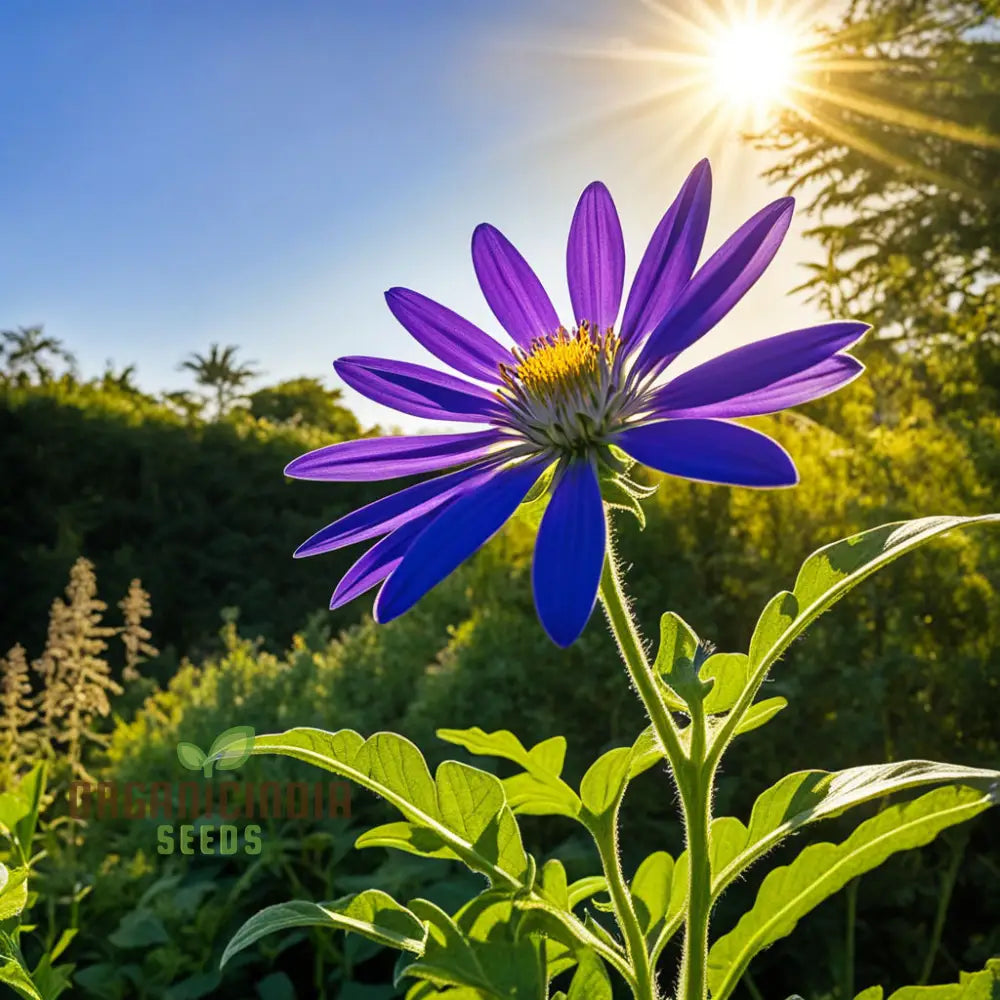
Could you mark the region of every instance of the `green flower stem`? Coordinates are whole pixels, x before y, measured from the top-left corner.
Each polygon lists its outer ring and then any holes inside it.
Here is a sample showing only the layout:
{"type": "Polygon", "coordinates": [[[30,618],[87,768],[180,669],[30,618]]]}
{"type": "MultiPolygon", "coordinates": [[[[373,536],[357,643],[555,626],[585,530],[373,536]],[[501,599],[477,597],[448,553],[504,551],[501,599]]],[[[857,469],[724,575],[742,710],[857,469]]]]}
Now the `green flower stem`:
{"type": "Polygon", "coordinates": [[[689,899],[682,960],[679,1000],[706,1000],[707,949],[709,916],[711,907],[711,876],[709,846],[709,832],[711,820],[711,790],[715,766],[706,759],[706,726],[700,706],[692,710],[690,757],[685,750],[680,732],[663,698],[656,675],[646,656],[623,589],[615,558],[609,525],[609,540],[599,594],[630,677],[640,696],[672,768],[681,796],[689,860],[689,899]]]}
{"type": "Polygon", "coordinates": [[[630,677],[642,700],[657,735],[671,764],[675,767],[687,760],[678,729],[660,692],[654,672],[647,659],[620,580],[609,530],[607,552],[599,590],[599,595],[630,677]]]}
{"type": "Polygon", "coordinates": [[[687,912],[678,997],[682,1000],[704,1000],[707,996],[707,967],[709,922],[712,903],[712,878],[710,857],[711,795],[715,771],[706,760],[706,725],[701,703],[696,701],[692,705],[691,728],[691,757],[681,767],[678,778],[684,817],[689,866],[687,912]]]}
{"type": "Polygon", "coordinates": [[[625,936],[627,952],[634,976],[633,993],[636,1000],[656,1000],[657,994],[644,935],[637,916],[631,894],[621,868],[617,839],[618,819],[616,809],[607,829],[594,828],[592,833],[598,846],[602,865],[617,921],[625,936]]]}

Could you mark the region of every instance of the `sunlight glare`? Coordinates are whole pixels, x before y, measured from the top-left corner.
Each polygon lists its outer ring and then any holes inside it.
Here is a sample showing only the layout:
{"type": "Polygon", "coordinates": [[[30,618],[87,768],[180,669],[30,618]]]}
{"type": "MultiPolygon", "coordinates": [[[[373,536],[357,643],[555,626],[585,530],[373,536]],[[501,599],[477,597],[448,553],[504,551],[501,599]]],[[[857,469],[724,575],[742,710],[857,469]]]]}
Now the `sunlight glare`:
{"type": "Polygon", "coordinates": [[[788,28],[773,20],[752,20],[733,25],[722,31],[716,41],[713,53],[713,76],[715,84],[726,100],[737,105],[751,105],[772,104],[782,98],[793,78],[795,67],[795,38],[788,28]]]}

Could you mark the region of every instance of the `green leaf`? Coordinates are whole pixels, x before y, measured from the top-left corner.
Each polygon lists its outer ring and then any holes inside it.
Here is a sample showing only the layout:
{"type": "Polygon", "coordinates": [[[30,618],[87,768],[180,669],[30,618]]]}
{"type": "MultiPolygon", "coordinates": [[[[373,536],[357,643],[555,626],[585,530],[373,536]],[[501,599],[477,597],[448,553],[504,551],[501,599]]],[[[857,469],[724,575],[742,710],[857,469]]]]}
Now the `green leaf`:
{"type": "Polygon", "coordinates": [[[293,927],[322,926],[357,933],[382,945],[419,954],[423,950],[426,934],[424,926],[415,914],[380,890],[371,889],[330,902],[318,903],[302,900],[288,902],[267,907],[247,920],[228,943],[220,963],[221,968],[235,955],[265,935],[293,927]]]}
{"type": "Polygon", "coordinates": [[[763,726],[787,706],[788,702],[785,698],[779,696],[763,700],[750,706],[737,726],[734,731],[734,736],[746,733],[763,726]]]}
{"type": "Polygon", "coordinates": [[[602,875],[595,875],[581,878],[570,885],[568,889],[568,902],[569,908],[573,908],[583,901],[600,892],[608,892],[607,879],[602,875]]]}
{"type": "Polygon", "coordinates": [[[50,954],[45,954],[31,973],[32,982],[45,1000],[55,1000],[72,986],[71,977],[74,966],[70,964],[53,965],[54,957],[50,954]]]}
{"type": "Polygon", "coordinates": [[[217,769],[222,770],[231,770],[239,768],[251,756],[255,732],[253,727],[248,725],[240,725],[226,730],[216,737],[208,753],[208,758],[214,761],[217,769]]]}
{"type": "Polygon", "coordinates": [[[658,851],[646,857],[640,865],[632,880],[630,889],[640,926],[649,941],[655,940],[661,928],[669,907],[674,869],[674,859],[666,852],[658,851]]]}
{"type": "Polygon", "coordinates": [[[1000,959],[989,960],[984,969],[974,973],[960,973],[959,983],[935,986],[914,986],[902,987],[891,994],[889,1000],[995,1000],[1000,990],[1000,959]]]}
{"type": "Polygon", "coordinates": [[[356,840],[354,846],[359,849],[371,847],[386,847],[425,857],[458,860],[458,856],[432,829],[403,821],[398,821],[373,828],[361,834],[356,840]]]}
{"type": "Polygon", "coordinates": [[[42,996],[35,987],[27,971],[18,959],[12,956],[0,956],[0,983],[6,984],[20,996],[29,1000],[43,1000],[42,996]]]}
{"type": "Polygon", "coordinates": [[[169,936],[160,918],[150,910],[138,909],[127,912],[120,920],[118,926],[108,939],[116,948],[145,948],[151,945],[165,943],[169,940],[169,936]]]}
{"type": "MultiPolygon", "coordinates": [[[[796,622],[799,612],[799,604],[794,594],[788,591],[782,591],[772,597],[762,612],[751,638],[749,653],[749,667],[752,672],[765,663],[772,663],[780,654],[780,650],[788,645],[782,640],[796,622]]],[[[802,628],[808,622],[803,621],[802,628]]]]}
{"type": "Polygon", "coordinates": [[[651,725],[642,732],[633,745],[629,777],[633,778],[644,772],[665,758],[665,753],[651,725]]]}
{"type": "Polygon", "coordinates": [[[570,910],[569,890],[565,868],[558,859],[551,859],[543,865],[541,872],[541,883],[543,894],[554,905],[564,910],[570,910]]]}
{"type": "Polygon", "coordinates": [[[592,819],[600,823],[607,821],[617,808],[629,778],[629,771],[633,748],[619,747],[606,752],[587,770],[581,782],[580,791],[580,798],[586,811],[592,819]]]}
{"type": "Polygon", "coordinates": [[[28,867],[21,867],[10,869],[0,862],[0,921],[18,916],[24,909],[27,903],[28,894],[27,879],[29,871],[28,867]]]}
{"type": "Polygon", "coordinates": [[[432,818],[439,818],[435,785],[423,756],[419,749],[410,741],[394,733],[376,733],[359,746],[352,762],[353,768],[375,785],[383,787],[393,792],[404,802],[432,818]]]}
{"type": "Polygon", "coordinates": [[[576,819],[580,815],[581,804],[577,794],[566,784],[560,780],[556,783],[545,779],[541,779],[532,773],[523,772],[504,779],[502,783],[507,801],[514,814],[535,815],[561,815],[576,819]]]}
{"type": "Polygon", "coordinates": [[[732,817],[717,817],[712,822],[710,832],[710,859],[713,878],[730,864],[745,850],[748,840],[748,829],[739,819],[732,817]]]}
{"type": "Polygon", "coordinates": [[[535,815],[565,815],[576,819],[580,810],[580,802],[575,791],[560,778],[566,751],[566,739],[560,736],[553,737],[527,750],[516,736],[505,730],[488,733],[477,727],[465,730],[439,729],[437,735],[448,742],[463,746],[472,753],[508,759],[525,769],[525,773],[507,779],[503,782],[508,804],[515,813],[535,815]]]}
{"type": "MultiPolygon", "coordinates": [[[[627,978],[629,973],[625,954],[621,946],[588,917],[583,924],[569,912],[554,905],[544,898],[537,896],[517,896],[513,902],[522,915],[520,929],[521,933],[538,932],[566,947],[571,953],[576,954],[581,948],[595,951],[627,978]]],[[[573,906],[573,892],[571,888],[570,897],[573,906]]]]}
{"type": "Polygon", "coordinates": [[[740,979],[753,956],[792,931],[799,919],[854,878],[878,866],[894,853],[924,845],[945,828],[970,819],[995,803],[993,795],[971,788],[943,788],[931,792],[914,801],[891,807],[861,825],[841,844],[820,843],[806,847],[791,864],[773,870],[763,880],[752,909],[743,916],[732,931],[715,942],[710,950],[708,964],[709,987],[714,1000],[725,1000],[740,979]]]}
{"type": "Polygon", "coordinates": [[[485,874],[491,882],[518,888],[529,867],[515,819],[504,799],[504,787],[494,775],[454,762],[446,762],[439,767],[437,783],[431,776],[420,750],[407,739],[392,733],[378,733],[366,740],[350,729],[331,733],[316,729],[300,728],[280,734],[260,736],[254,740],[253,754],[278,753],[322,767],[355,782],[386,799],[414,825],[429,829],[472,870],[485,874]]]}
{"type": "Polygon", "coordinates": [[[603,963],[594,953],[588,950],[581,950],[578,956],[578,967],[569,986],[567,1000],[612,1000],[612,990],[610,980],[603,963]]]}
{"type": "MultiPolygon", "coordinates": [[[[988,962],[985,969],[974,973],[961,973],[959,983],[931,986],[914,986],[902,987],[891,994],[889,1000],[995,1000],[1000,986],[1000,960],[995,959],[988,962]]],[[[884,992],[881,986],[872,986],[855,996],[855,1000],[882,1000],[884,992]]]]}
{"type": "Polygon", "coordinates": [[[626,511],[632,514],[638,520],[640,531],[646,527],[646,519],[644,511],[638,498],[630,487],[631,482],[624,477],[612,475],[602,476],[600,482],[600,492],[605,503],[611,508],[626,511]]]}
{"type": "Polygon", "coordinates": [[[553,463],[544,471],[515,511],[514,516],[533,529],[538,529],[546,508],[551,497],[550,488],[558,463],[553,463]]]}
{"type": "Polygon", "coordinates": [[[527,937],[514,938],[511,897],[496,893],[485,893],[466,904],[453,919],[435,905],[421,899],[410,901],[411,909],[427,924],[428,934],[422,956],[398,969],[396,981],[405,976],[425,979],[437,985],[476,989],[488,997],[533,1000],[543,992],[544,982],[540,944],[527,937]]]}
{"type": "Polygon", "coordinates": [[[46,765],[42,762],[33,767],[21,780],[17,787],[17,793],[28,805],[27,811],[14,825],[14,834],[21,852],[22,859],[26,864],[31,854],[31,847],[42,806],[42,799],[45,791],[47,774],[46,765]]]}
{"type": "Polygon", "coordinates": [[[660,622],[660,642],[654,664],[654,671],[681,700],[671,700],[669,696],[665,699],[669,707],[676,710],[687,711],[689,705],[702,700],[710,687],[699,678],[696,666],[699,640],[693,630],[678,616],[672,612],[662,615],[660,622]]]}
{"type": "Polygon", "coordinates": [[[458,833],[473,846],[474,851],[501,869],[517,877],[523,876],[528,871],[528,863],[517,824],[506,803],[502,784],[496,776],[455,761],[445,761],[438,768],[436,775],[437,794],[441,818],[449,829],[458,833]]]}
{"type": "Polygon", "coordinates": [[[749,674],[749,657],[742,653],[715,653],[707,658],[699,670],[699,677],[702,682],[714,681],[705,699],[703,709],[706,714],[717,714],[729,711],[737,702],[747,683],[749,674]]]}
{"type": "Polygon", "coordinates": [[[31,806],[27,799],[17,791],[0,793],[0,831],[12,836],[16,835],[16,828],[19,822],[30,813],[31,806]]]}
{"type": "Polygon", "coordinates": [[[651,960],[655,963],[662,951],[682,922],[687,903],[689,874],[688,852],[684,850],[675,861],[670,890],[670,897],[667,910],[651,951],[651,960]]]}
{"type": "Polygon", "coordinates": [[[717,896],[734,877],[792,833],[806,825],[839,815],[854,806],[901,791],[933,784],[954,783],[985,789],[996,786],[1000,779],[1000,771],[966,767],[919,760],[856,767],[837,772],[814,770],[796,772],[785,777],[759,796],[753,807],[745,849],[721,870],[714,869],[713,893],[717,896]]]}
{"type": "Polygon", "coordinates": [[[201,771],[208,758],[201,749],[194,744],[189,742],[182,741],[177,744],[177,755],[181,765],[187,769],[197,771],[201,771]]]}
{"type": "Polygon", "coordinates": [[[907,552],[955,528],[1000,522],[1000,513],[972,517],[936,516],[886,524],[827,545],[811,555],[801,567],[792,593],[785,592],[777,595],[766,607],[755,629],[750,646],[751,670],[756,671],[771,666],[810,622],[820,615],[856,585],[883,566],[907,552]]]}

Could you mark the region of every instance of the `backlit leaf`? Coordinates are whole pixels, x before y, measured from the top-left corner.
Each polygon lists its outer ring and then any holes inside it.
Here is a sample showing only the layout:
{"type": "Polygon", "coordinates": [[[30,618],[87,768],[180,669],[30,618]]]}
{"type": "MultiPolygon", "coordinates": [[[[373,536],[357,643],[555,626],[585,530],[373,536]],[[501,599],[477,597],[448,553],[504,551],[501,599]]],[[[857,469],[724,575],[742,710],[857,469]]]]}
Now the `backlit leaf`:
{"type": "Polygon", "coordinates": [[[842,844],[821,843],[806,847],[791,864],[771,871],[762,882],[752,909],[743,916],[734,929],[713,944],[709,952],[708,979],[713,1000],[725,1000],[740,979],[754,955],[791,932],[802,917],[852,879],[880,865],[893,853],[925,845],[945,828],[968,820],[995,803],[992,796],[974,788],[946,788],[933,791],[914,801],[888,808],[859,826],[842,844]]]}
{"type": "Polygon", "coordinates": [[[371,889],[330,902],[318,903],[302,900],[278,904],[265,908],[246,921],[229,942],[223,954],[220,965],[224,966],[233,956],[266,935],[292,927],[319,926],[357,933],[386,946],[417,953],[422,952],[426,935],[424,926],[414,913],[379,890],[371,889]]]}

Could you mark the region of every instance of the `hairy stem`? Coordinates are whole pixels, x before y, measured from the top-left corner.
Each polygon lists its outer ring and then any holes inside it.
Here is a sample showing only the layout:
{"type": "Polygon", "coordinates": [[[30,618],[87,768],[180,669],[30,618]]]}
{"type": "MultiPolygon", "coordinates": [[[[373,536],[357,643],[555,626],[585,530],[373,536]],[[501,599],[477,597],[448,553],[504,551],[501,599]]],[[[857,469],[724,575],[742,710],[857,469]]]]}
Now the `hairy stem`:
{"type": "Polygon", "coordinates": [[[679,774],[689,865],[689,878],[687,911],[678,997],[682,1000],[704,1000],[707,996],[707,974],[708,940],[712,895],[709,835],[711,822],[711,796],[714,770],[706,760],[706,725],[700,702],[692,706],[691,737],[691,757],[679,774]]]}
{"type": "Polygon", "coordinates": [[[635,976],[633,993],[636,1000],[656,1000],[658,995],[643,932],[637,916],[631,894],[622,872],[617,841],[618,818],[616,809],[608,831],[593,830],[594,838],[598,846],[604,873],[614,908],[617,921],[625,937],[627,954],[635,976]]]}
{"type": "Polygon", "coordinates": [[[709,845],[709,831],[711,820],[711,789],[714,766],[706,760],[705,721],[700,707],[692,710],[691,755],[686,754],[679,730],[662,696],[657,677],[645,654],[637,628],[622,587],[609,530],[609,542],[599,595],[630,677],[642,701],[669,762],[680,792],[690,865],[689,904],[682,960],[679,1000],[706,1000],[707,949],[709,916],[711,905],[711,879],[709,845]]]}

